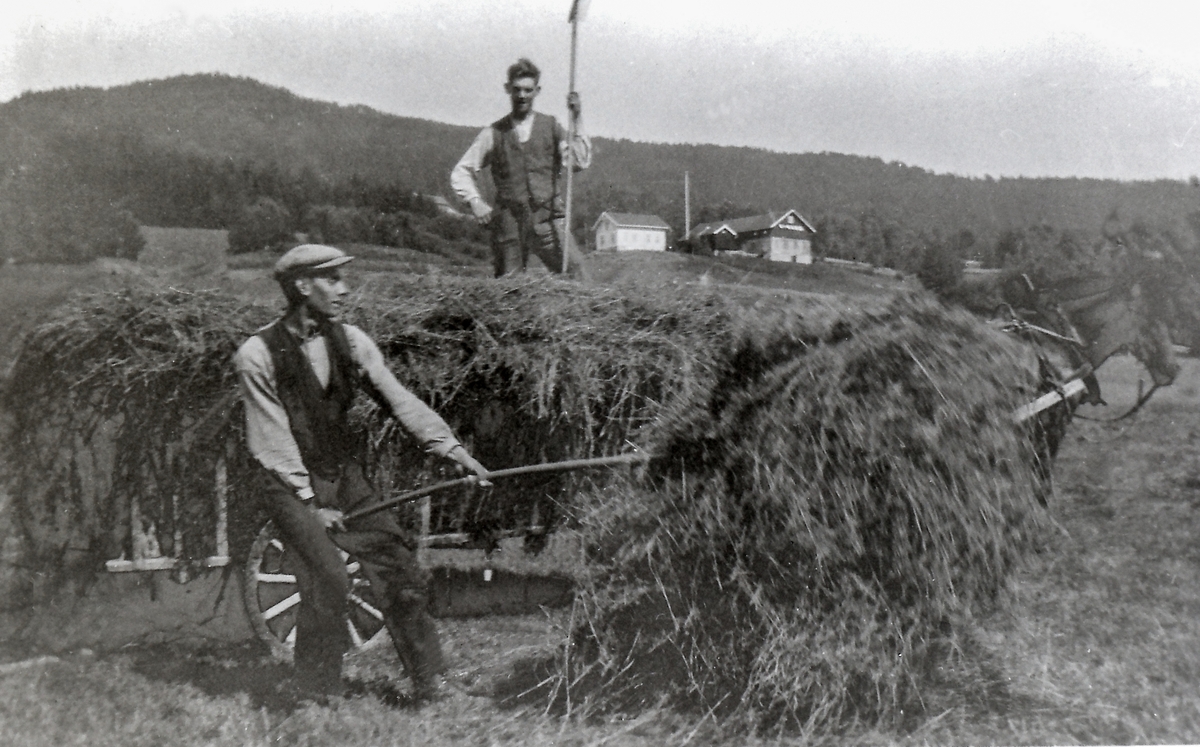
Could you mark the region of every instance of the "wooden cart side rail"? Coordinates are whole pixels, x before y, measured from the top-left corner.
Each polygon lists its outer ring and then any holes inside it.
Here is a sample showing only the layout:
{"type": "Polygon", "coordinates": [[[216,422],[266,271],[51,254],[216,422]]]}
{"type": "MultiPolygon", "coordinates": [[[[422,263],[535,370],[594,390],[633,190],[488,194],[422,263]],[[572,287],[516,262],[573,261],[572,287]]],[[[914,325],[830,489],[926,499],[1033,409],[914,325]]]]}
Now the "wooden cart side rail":
{"type": "Polygon", "coordinates": [[[1081,379],[1075,379],[1068,382],[1059,390],[1050,392],[1023,406],[1014,411],[1013,418],[1016,423],[1022,423],[1030,418],[1060,402],[1074,397],[1082,393],[1087,388],[1081,379]]]}
{"type": "MultiPolygon", "coordinates": [[[[574,470],[648,462],[649,456],[641,452],[615,456],[574,460],[525,466],[489,472],[488,479],[501,479],[521,475],[574,470]]],[[[231,563],[228,538],[228,474],[226,461],[223,457],[217,464],[215,480],[216,518],[215,526],[216,554],[205,558],[203,564],[207,567],[222,567],[231,563]]],[[[403,493],[385,501],[347,514],[346,519],[358,518],[426,497],[434,492],[475,483],[478,479],[472,476],[444,482],[403,493]]],[[[128,559],[124,557],[106,561],[105,566],[108,572],[129,572],[171,570],[181,564],[181,545],[177,538],[175,557],[162,556],[128,559]]],[[[428,506],[422,506],[422,535],[419,540],[422,547],[460,547],[476,542],[475,538],[465,533],[430,535],[428,531],[428,506]]],[[[536,526],[504,533],[505,537],[531,532],[545,531],[544,527],[536,526]]],[[[136,504],[132,511],[134,523],[138,520],[136,504]]]]}

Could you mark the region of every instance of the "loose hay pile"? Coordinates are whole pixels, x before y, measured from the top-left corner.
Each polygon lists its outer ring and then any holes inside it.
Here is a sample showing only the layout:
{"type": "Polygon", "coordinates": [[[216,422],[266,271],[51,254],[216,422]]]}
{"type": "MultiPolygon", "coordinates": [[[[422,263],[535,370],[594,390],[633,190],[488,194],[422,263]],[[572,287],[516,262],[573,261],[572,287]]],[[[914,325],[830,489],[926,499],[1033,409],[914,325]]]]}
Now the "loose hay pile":
{"type": "Polygon", "coordinates": [[[1043,516],[1033,496],[1028,443],[1012,424],[1011,413],[1035,382],[1020,362],[1020,350],[964,314],[949,312],[931,302],[902,298],[880,313],[807,313],[804,317],[759,320],[717,363],[708,382],[672,405],[644,442],[656,457],[640,483],[595,503],[585,521],[596,563],[591,584],[581,595],[584,622],[576,631],[574,653],[560,664],[559,697],[570,682],[574,697],[602,708],[641,708],[661,702],[746,721],[756,728],[829,729],[854,724],[892,725],[922,709],[922,685],[952,660],[958,626],[994,598],[1043,516]]]}

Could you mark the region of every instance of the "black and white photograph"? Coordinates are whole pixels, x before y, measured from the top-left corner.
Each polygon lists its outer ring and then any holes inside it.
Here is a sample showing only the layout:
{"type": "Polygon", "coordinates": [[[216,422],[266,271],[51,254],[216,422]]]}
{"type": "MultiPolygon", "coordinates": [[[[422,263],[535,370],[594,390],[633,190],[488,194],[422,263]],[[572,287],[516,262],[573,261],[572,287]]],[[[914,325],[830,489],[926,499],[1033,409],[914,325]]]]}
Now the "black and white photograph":
{"type": "Polygon", "coordinates": [[[0,743],[17,747],[392,747],[1183,745],[1200,742],[1200,12],[1185,0],[1006,2],[511,0],[48,0],[5,9],[0,30],[0,743]]]}

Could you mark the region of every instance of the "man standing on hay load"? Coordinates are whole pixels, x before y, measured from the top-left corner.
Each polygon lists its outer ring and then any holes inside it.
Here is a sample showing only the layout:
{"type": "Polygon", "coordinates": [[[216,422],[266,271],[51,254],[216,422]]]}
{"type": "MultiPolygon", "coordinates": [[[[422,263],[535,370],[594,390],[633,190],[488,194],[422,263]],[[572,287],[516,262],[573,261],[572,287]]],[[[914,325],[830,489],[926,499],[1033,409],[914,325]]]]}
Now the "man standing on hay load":
{"type": "Polygon", "coordinates": [[[588,282],[591,273],[564,224],[563,169],[570,149],[576,171],[587,168],[591,162],[591,141],[581,130],[581,100],[575,91],[568,96],[568,108],[575,124],[575,140],[568,144],[568,135],[554,117],[533,110],[533,103],[540,90],[540,69],[524,57],[508,68],[505,88],[511,103],[511,113],[481,131],[450,174],[451,186],[460,199],[468,205],[479,224],[490,228],[495,277],[524,271],[531,250],[551,272],[562,272],[564,247],[567,254],[567,275],[588,282]],[[490,166],[496,192],[494,207],[482,197],[478,179],[479,171],[490,166]]]}
{"type": "Polygon", "coordinates": [[[246,446],[263,468],[257,491],[284,544],[300,558],[295,575],[300,594],[294,654],[296,688],[300,696],[320,700],[345,692],[341,678],[342,656],[350,647],[347,623],[348,575],[339,548],[355,556],[367,576],[400,659],[411,678],[416,699],[436,698],[445,692],[443,655],[435,625],[427,610],[427,573],[417,565],[414,540],[391,513],[382,512],[347,521],[344,514],[377,501],[364,473],[365,437],[352,431],[347,417],[357,389],[366,389],[427,451],[451,460],[483,481],[488,471],[459,443],[444,420],[405,388],[388,369],[377,345],[361,329],[338,321],[347,287],[341,275],[343,265],[353,259],[334,247],[310,244],[295,247],[279,259],[273,272],[289,304],[283,317],[248,339],[234,356],[246,417],[246,446]]]}

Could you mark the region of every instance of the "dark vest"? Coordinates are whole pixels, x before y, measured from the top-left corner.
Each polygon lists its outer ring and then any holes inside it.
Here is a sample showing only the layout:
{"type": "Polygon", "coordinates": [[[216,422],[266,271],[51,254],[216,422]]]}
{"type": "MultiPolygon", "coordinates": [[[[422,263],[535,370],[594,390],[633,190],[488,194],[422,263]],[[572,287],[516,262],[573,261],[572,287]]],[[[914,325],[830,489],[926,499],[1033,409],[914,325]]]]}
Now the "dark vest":
{"type": "Polygon", "coordinates": [[[342,325],[334,323],[327,324],[323,330],[330,361],[330,378],[328,387],[323,388],[301,346],[301,342],[278,321],[258,334],[267,344],[273,363],[278,393],[289,419],[290,429],[298,446],[302,460],[311,473],[331,481],[338,478],[345,463],[361,454],[363,441],[350,427],[347,415],[361,381],[357,368],[351,356],[350,346],[342,325]]]}
{"type": "Polygon", "coordinates": [[[554,117],[534,112],[531,135],[526,143],[519,142],[511,115],[506,116],[492,125],[493,131],[492,175],[497,189],[497,202],[506,205],[529,205],[531,209],[550,208],[556,196],[558,176],[561,165],[555,134],[558,128],[554,117]]]}

